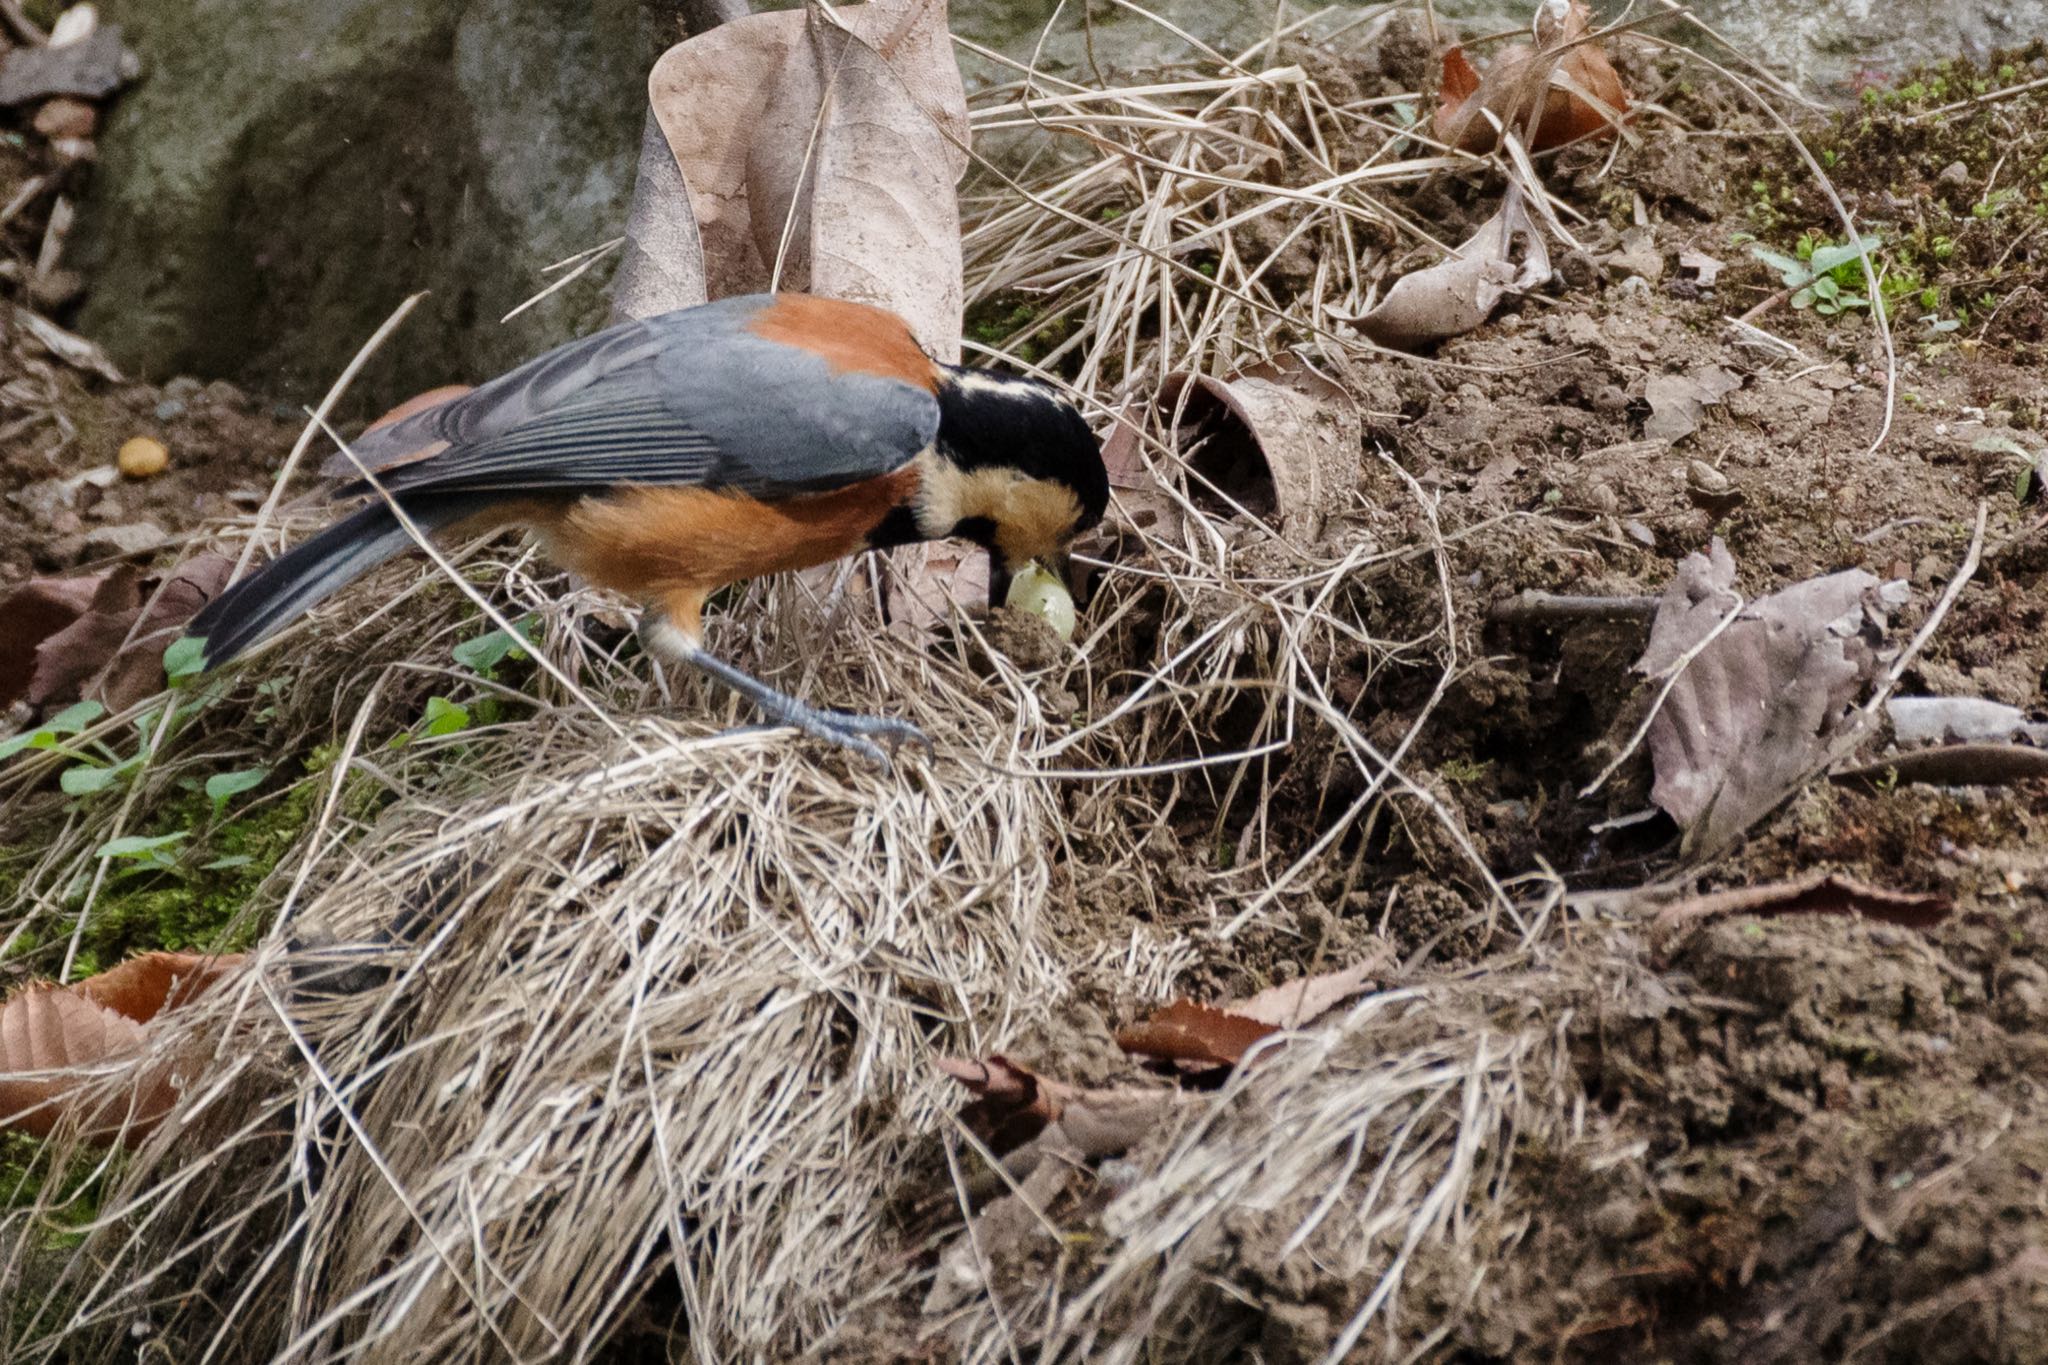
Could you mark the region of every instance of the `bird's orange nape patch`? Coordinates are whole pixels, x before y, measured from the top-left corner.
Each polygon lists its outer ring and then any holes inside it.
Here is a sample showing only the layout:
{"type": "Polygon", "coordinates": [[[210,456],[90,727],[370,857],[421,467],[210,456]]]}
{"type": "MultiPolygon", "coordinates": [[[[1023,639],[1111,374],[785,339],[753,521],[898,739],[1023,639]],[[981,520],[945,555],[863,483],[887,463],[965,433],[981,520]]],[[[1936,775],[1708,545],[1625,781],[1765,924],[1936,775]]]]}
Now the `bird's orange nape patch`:
{"type": "Polygon", "coordinates": [[[863,304],[800,294],[779,294],[746,323],[747,329],[766,340],[802,348],[824,359],[834,374],[850,372],[870,374],[900,381],[928,391],[937,391],[937,369],[916,343],[906,324],[892,313],[863,304]]]}

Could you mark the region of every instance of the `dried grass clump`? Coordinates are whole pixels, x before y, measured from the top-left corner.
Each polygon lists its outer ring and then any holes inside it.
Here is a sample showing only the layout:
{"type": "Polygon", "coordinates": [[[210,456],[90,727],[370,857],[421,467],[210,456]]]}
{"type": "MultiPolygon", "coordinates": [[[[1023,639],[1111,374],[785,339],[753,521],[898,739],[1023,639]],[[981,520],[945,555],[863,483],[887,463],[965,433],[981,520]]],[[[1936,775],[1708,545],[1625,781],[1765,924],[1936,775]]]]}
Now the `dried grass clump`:
{"type": "MultiPolygon", "coordinates": [[[[1027,666],[963,620],[930,646],[838,623],[867,615],[866,598],[786,584],[753,587],[713,629],[713,644],[804,695],[917,720],[940,746],[890,779],[778,735],[715,735],[737,709],[693,680],[654,680],[579,612],[604,603],[531,578],[526,559],[471,560],[468,576],[504,617],[535,610],[545,621],[529,719],[385,750],[389,697],[432,690],[473,610],[440,573],[392,572],[402,596],[350,595],[299,627],[285,707],[305,735],[342,744],[317,821],[260,896],[277,920],[249,972],[191,1011],[158,1047],[209,1053],[204,1082],[131,1159],[105,1161],[97,1217],[53,1239],[94,1150],[54,1145],[40,1153],[41,1192],[6,1216],[4,1280],[21,1310],[0,1324],[8,1359],[84,1358],[147,1336],[179,1360],[478,1360],[587,1357],[625,1325],[702,1360],[790,1357],[916,1289],[930,1261],[900,1239],[890,1201],[943,1189],[952,1095],[930,1061],[1053,1034],[1079,1005],[1163,997],[1178,974],[1329,872],[1346,837],[1397,796],[1462,852],[1475,922],[1523,915],[1435,796],[1400,770],[1460,663],[1447,557],[1432,497],[1388,460],[1366,464],[1383,504],[1333,501],[1313,542],[1215,508],[1157,429],[1146,451],[1188,516],[1144,557],[1111,554],[1080,650],[1027,666]],[[1338,655],[1435,677],[1434,692],[1396,745],[1375,744],[1328,691],[1338,655]],[[1272,813],[1273,781],[1292,751],[1356,770],[1359,793],[1342,808],[1272,813]],[[1151,872],[1193,812],[1234,848],[1226,869],[1192,848],[1193,893],[1162,895],[1151,872]],[[1415,572],[1433,587],[1420,619],[1368,626],[1360,597],[1375,575],[1415,572]]],[[[1176,368],[1224,369],[1293,344],[1340,373],[1358,351],[1332,331],[1422,233],[1375,192],[1460,164],[1384,118],[1390,100],[1341,100],[1280,58],[1293,32],[1125,91],[1083,91],[1043,76],[983,96],[980,129],[1043,128],[1084,156],[1019,178],[991,169],[967,235],[969,295],[1039,297],[1044,306],[1009,338],[1108,415],[1176,368]],[[1313,245],[1313,273],[1280,287],[1275,263],[1295,243],[1313,245]]],[[[1205,1291],[1219,1235],[1238,1213],[1296,1220],[1296,1247],[1366,1284],[1344,1339],[1393,1321],[1418,1259],[1455,1249],[1475,1266],[1514,1238],[1488,1218],[1511,1174],[1509,1135],[1558,1131],[1570,1099],[1553,1009],[1579,989],[1579,967],[1551,965],[1371,996],[1328,1036],[1289,1045],[1167,1135],[1103,1221],[1114,1240],[1075,1283],[1053,1278],[970,1304],[946,1330],[982,1359],[1027,1338],[1066,1358],[1136,1358],[1205,1291]]],[[[69,827],[29,879],[47,909],[110,831],[104,821],[69,827]]],[[[145,775],[129,808],[169,789],[170,763],[145,775]]],[[[201,732],[214,753],[236,742],[225,720],[201,732]]]]}

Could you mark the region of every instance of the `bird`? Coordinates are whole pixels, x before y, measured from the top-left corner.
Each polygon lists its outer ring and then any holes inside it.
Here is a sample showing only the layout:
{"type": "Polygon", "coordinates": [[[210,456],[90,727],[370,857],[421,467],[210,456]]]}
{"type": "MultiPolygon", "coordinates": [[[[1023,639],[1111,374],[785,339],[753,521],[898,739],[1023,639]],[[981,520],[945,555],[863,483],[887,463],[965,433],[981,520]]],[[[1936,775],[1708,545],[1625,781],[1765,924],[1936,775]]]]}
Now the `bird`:
{"type": "Polygon", "coordinates": [[[988,551],[991,606],[1001,601],[1013,574],[1035,559],[1064,579],[1072,542],[1102,519],[1110,488],[1099,442],[1078,408],[1046,381],[933,361],[895,313],[867,304],[800,293],[734,296],[610,327],[553,349],[482,385],[370,429],[328,458],[322,473],[348,476],[333,496],[374,500],[226,589],[189,623],[208,670],[240,656],[372,568],[413,546],[413,531],[459,536],[524,527],[559,567],[641,603],[637,634],[649,654],[700,670],[749,700],[767,719],[887,765],[903,741],[930,744],[917,727],[898,719],[819,708],[778,690],[704,648],[702,614],[707,597],[732,582],[820,565],[864,551],[957,537],[988,551]]]}

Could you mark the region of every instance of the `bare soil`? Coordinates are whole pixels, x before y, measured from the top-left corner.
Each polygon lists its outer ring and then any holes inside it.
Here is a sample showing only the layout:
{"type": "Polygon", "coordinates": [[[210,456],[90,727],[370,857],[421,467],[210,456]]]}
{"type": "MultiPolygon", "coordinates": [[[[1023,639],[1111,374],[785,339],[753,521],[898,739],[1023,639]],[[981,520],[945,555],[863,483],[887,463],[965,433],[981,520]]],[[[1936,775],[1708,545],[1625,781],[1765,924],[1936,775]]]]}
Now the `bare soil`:
{"type": "MultiPolygon", "coordinates": [[[[1575,892],[1638,885],[1677,865],[1669,822],[1595,829],[1649,804],[1643,762],[1590,801],[1576,793],[1610,758],[1634,721],[1641,624],[1496,625],[1489,610],[1520,591],[1657,594],[1683,556],[1723,538],[1749,595],[1855,565],[1915,587],[1896,638],[1912,632],[1962,558],[1979,503],[1989,508],[1984,564],[1902,690],[1980,696],[2039,711],[2048,682],[2048,548],[2037,503],[2017,499],[2015,458],[1987,437],[2048,446],[2043,326],[2048,317],[2048,101],[2015,98],[1927,127],[1906,120],[1936,99],[1855,109],[1812,135],[1848,205],[1920,283],[1892,309],[1898,375],[1891,401],[1867,310],[1828,319],[1781,301],[1728,324],[1780,290],[1748,239],[1788,253],[1802,232],[1830,233],[1828,207],[1783,140],[1696,94],[1665,96],[1695,131],[1660,128],[1638,149],[1569,152],[1556,182],[1581,221],[1552,291],[1510,305],[1424,364],[1364,358],[1347,378],[1369,414],[1358,507],[1339,531],[1403,540],[1413,505],[1378,449],[1439,496],[1463,670],[1408,761],[1499,875],[1547,866],[1575,892]],[[1676,443],[1646,438],[1649,381],[1715,368],[1740,382],[1676,443]],[[1711,288],[1679,262],[1690,251],[1724,263],[1711,288]]],[[[1528,1143],[1511,1206],[1527,1231],[1430,1358],[1470,1361],[2036,1361],[2048,1358],[2048,1102],[2048,790],[1821,786],[1807,792],[1704,875],[1705,888],[1745,885],[1829,867],[1890,888],[1943,892],[1957,909],[1932,932],[1827,917],[1722,920],[1645,954],[1669,994],[1588,989],[1565,1026],[1584,1096],[1583,1126],[1617,1157],[1599,1166],[1528,1143]]],[[[0,440],[0,580],[78,565],[91,527],[152,521],[176,540],[261,495],[298,423],[219,385],[110,385],[65,371],[19,338],[0,350],[0,396],[21,380],[74,431],[44,421],[0,440]],[[45,509],[26,490],[100,466],[136,433],[166,441],[170,471],[45,509]]],[[[1352,956],[1383,930],[1414,967],[1472,960],[1495,946],[1468,869],[1430,819],[1385,820],[1330,860],[1328,875],[1190,970],[1189,995],[1233,995],[1352,956]]],[[[1183,1359],[1317,1359],[1361,1293],[1278,1254],[1286,1228],[1248,1215],[1239,1238],[1209,1251],[1215,1300],[1189,1306],[1183,1359]]],[[[1216,822],[1239,835],[1254,801],[1178,803],[1149,883],[1072,911],[1128,925],[1192,901],[1215,864],[1216,822]]],[[[1436,682],[1435,665],[1364,653],[1325,660],[1330,694],[1381,734],[1398,739],[1436,682]]],[[[1355,768],[1311,750],[1275,769],[1278,856],[1294,856],[1359,788],[1355,768]]],[[[1422,557],[1360,580],[1358,612],[1388,642],[1426,637],[1441,621],[1436,567],[1422,557]]],[[[1123,1068],[1106,1032],[1139,1002],[1105,997],[1076,1006],[1071,1034],[1021,1039],[1017,1055],[1084,1082],[1123,1068]]],[[[880,1305],[844,1340],[844,1359],[945,1358],[909,1303],[880,1305]]],[[[1445,177],[1407,205],[1453,240],[1492,211],[1498,186],[1445,177]]],[[[933,1164],[905,1172],[901,1236],[917,1249],[928,1191],[945,1184],[933,1164]]],[[[1055,1217],[1085,1227],[1114,1191],[1098,1172],[1071,1182],[1055,1217]]],[[[1434,1319],[1426,1274],[1402,1316],[1417,1340],[1434,1319]]],[[[2048,62],[2038,50],[2007,59],[2036,75],[2048,62]]],[[[1050,1273],[1036,1251],[1008,1273],[1050,1273]]]]}

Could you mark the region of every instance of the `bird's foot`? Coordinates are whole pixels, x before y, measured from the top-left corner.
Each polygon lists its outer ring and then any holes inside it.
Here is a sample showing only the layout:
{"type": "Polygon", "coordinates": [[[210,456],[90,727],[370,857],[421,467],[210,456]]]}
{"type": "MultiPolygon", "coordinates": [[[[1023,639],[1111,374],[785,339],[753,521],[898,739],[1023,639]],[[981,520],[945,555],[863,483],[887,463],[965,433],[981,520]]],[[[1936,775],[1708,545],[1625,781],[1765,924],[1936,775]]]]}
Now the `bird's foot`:
{"type": "Polygon", "coordinates": [[[794,727],[809,736],[852,751],[875,763],[886,772],[893,772],[893,759],[905,742],[921,746],[929,756],[933,751],[932,743],[920,728],[909,722],[894,718],[815,708],[792,700],[787,707],[763,707],[776,722],[794,727]]]}
{"type": "Polygon", "coordinates": [[[929,755],[934,750],[929,739],[917,726],[901,720],[814,707],[774,688],[733,665],[706,652],[690,637],[669,626],[665,615],[651,610],[641,618],[641,637],[657,652],[699,669],[754,703],[772,724],[791,726],[810,736],[850,750],[876,763],[886,772],[893,772],[893,757],[905,742],[921,745],[929,755]]]}

